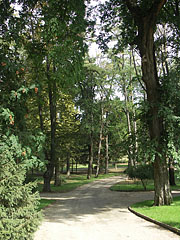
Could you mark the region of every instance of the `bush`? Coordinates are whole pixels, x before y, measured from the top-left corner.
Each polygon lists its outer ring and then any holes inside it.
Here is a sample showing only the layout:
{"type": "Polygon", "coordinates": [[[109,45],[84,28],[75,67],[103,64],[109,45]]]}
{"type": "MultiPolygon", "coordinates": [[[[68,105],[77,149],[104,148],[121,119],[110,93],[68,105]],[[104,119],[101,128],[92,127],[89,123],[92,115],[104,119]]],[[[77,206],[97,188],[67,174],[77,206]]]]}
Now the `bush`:
{"type": "Polygon", "coordinates": [[[153,165],[151,164],[140,164],[142,165],[138,165],[136,166],[130,167],[125,171],[128,176],[133,179],[136,179],[134,178],[141,180],[142,184],[144,188],[144,190],[146,190],[146,186],[148,181],[146,181],[154,178],[153,173],[153,165]]]}
{"type": "Polygon", "coordinates": [[[26,166],[23,161],[24,153],[21,146],[18,142],[18,138],[13,135],[9,136],[10,137],[1,136],[0,141],[0,199],[0,240],[16,240],[18,239],[29,240],[33,239],[33,234],[36,230],[39,224],[41,218],[41,214],[38,210],[39,200],[39,195],[37,192],[33,193],[33,189],[36,187],[36,183],[25,183],[26,173],[26,166]]]}

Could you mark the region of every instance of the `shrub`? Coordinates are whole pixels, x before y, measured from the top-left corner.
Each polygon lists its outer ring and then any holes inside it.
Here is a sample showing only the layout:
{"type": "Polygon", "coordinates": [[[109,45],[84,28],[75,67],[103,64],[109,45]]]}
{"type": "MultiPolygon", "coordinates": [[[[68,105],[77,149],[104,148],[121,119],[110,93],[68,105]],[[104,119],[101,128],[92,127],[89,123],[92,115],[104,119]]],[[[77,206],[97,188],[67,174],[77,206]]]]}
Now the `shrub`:
{"type": "Polygon", "coordinates": [[[41,218],[41,214],[38,210],[39,200],[39,196],[37,192],[33,193],[33,189],[36,187],[36,183],[25,183],[26,173],[26,166],[23,161],[25,155],[24,151],[21,146],[18,142],[18,138],[13,135],[9,136],[1,136],[0,139],[0,198],[0,240],[16,240],[18,239],[29,240],[33,239],[32,235],[36,230],[41,218]]]}
{"type": "Polygon", "coordinates": [[[153,165],[151,164],[142,164],[140,165],[135,166],[131,167],[130,167],[125,171],[128,176],[133,179],[136,179],[134,178],[141,180],[142,184],[144,188],[144,190],[146,190],[147,180],[153,179],[154,178],[153,173],[153,165]]]}

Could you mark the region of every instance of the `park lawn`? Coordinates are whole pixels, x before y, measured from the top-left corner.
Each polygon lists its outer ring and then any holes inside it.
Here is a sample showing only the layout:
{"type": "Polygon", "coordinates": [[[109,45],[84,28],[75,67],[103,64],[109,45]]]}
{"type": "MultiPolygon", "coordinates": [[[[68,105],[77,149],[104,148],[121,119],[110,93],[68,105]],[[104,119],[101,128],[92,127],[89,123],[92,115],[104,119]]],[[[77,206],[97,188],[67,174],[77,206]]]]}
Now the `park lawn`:
{"type": "Polygon", "coordinates": [[[176,228],[180,229],[180,196],[176,197],[174,197],[173,202],[170,206],[153,206],[153,199],[151,202],[151,200],[138,203],[132,205],[131,208],[135,211],[142,214],[155,220],[166,224],[176,228]]]}
{"type": "MultiPolygon", "coordinates": [[[[125,191],[130,192],[145,191],[141,182],[139,181],[122,181],[124,182],[120,182],[116,184],[109,188],[113,191],[125,191]]],[[[148,184],[146,186],[146,191],[154,191],[154,185],[153,181],[148,181],[148,184]]],[[[178,184],[175,186],[171,186],[171,190],[180,190],[180,183],[176,183],[178,184]]]]}
{"type": "Polygon", "coordinates": [[[39,202],[40,200],[40,205],[38,206],[38,210],[42,210],[43,209],[49,205],[55,202],[55,200],[45,199],[40,199],[39,202]]]}
{"type": "MultiPolygon", "coordinates": [[[[67,192],[71,191],[82,185],[92,182],[96,180],[110,177],[119,175],[119,173],[110,173],[108,174],[100,174],[98,178],[96,178],[93,176],[92,175],[91,179],[87,179],[87,175],[85,174],[81,174],[75,175],[77,174],[72,174],[69,178],[65,178],[65,182],[60,186],[54,186],[53,182],[52,180],[51,186],[52,192],[61,192],[59,193],[67,192]]],[[[43,186],[43,181],[40,181],[38,184],[38,191],[41,192],[42,192],[43,186]]]]}

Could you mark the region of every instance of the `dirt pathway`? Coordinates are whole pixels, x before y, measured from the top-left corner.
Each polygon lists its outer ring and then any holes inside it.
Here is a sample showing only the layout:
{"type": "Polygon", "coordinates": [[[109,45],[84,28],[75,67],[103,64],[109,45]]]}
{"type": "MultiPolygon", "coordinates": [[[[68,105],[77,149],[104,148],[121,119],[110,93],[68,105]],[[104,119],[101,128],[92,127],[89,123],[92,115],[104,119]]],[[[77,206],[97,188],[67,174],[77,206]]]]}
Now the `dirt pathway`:
{"type": "Polygon", "coordinates": [[[45,210],[45,219],[37,232],[36,232],[34,240],[111,240],[176,240],[180,240],[179,236],[162,228],[140,218],[128,211],[127,207],[133,203],[153,198],[153,192],[146,193],[142,192],[136,193],[114,192],[110,191],[109,187],[118,181],[123,180],[123,177],[113,177],[109,179],[99,180],[89,184],[82,186],[71,192],[62,194],[44,194],[41,196],[49,198],[56,199],[57,202],[45,210]]]}

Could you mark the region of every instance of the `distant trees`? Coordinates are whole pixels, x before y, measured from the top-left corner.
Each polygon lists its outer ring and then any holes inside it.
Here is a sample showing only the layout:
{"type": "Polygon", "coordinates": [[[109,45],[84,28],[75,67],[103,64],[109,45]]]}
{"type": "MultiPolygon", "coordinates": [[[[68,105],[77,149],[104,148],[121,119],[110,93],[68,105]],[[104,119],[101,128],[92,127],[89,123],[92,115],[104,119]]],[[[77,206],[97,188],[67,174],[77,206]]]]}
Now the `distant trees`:
{"type": "Polygon", "coordinates": [[[44,146],[45,157],[47,161],[46,168],[47,168],[44,174],[44,191],[51,191],[50,186],[50,182],[52,178],[55,166],[58,160],[57,149],[58,124],[57,117],[62,111],[58,112],[59,102],[61,98],[61,94],[70,91],[72,85],[81,77],[83,58],[85,51],[85,45],[83,42],[83,36],[85,32],[86,24],[84,19],[85,11],[84,1],[78,2],[76,5],[75,1],[66,2],[60,1],[45,1],[41,2],[37,2],[22,9],[22,13],[25,15],[25,24],[28,30],[24,34],[22,37],[25,36],[23,40],[26,56],[26,63],[30,73],[26,77],[28,81],[35,84],[36,100],[37,111],[35,116],[39,123],[38,127],[36,122],[36,128],[41,130],[49,141],[49,143],[44,146]]]}

